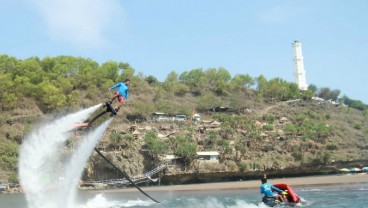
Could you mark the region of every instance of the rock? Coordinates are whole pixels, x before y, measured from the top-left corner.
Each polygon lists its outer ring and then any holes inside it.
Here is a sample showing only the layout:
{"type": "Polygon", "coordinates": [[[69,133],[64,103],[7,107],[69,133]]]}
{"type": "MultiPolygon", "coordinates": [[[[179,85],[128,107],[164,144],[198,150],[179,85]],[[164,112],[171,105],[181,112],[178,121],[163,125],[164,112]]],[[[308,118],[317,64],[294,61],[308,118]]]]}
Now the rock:
{"type": "Polygon", "coordinates": [[[278,136],[279,135],[284,135],[285,134],[283,130],[279,129],[277,131],[278,136]]]}
{"type": "Polygon", "coordinates": [[[262,123],[258,121],[255,122],[255,127],[259,128],[262,127],[262,123]]]}
{"type": "Polygon", "coordinates": [[[280,118],[279,122],[281,123],[285,123],[289,121],[289,119],[285,117],[281,117],[283,118],[280,118]]]}
{"type": "Polygon", "coordinates": [[[144,130],[145,129],[147,131],[153,130],[152,129],[152,127],[150,126],[145,126],[144,130]]]}
{"type": "Polygon", "coordinates": [[[269,136],[265,133],[263,132],[259,135],[263,137],[265,137],[269,136]]]}

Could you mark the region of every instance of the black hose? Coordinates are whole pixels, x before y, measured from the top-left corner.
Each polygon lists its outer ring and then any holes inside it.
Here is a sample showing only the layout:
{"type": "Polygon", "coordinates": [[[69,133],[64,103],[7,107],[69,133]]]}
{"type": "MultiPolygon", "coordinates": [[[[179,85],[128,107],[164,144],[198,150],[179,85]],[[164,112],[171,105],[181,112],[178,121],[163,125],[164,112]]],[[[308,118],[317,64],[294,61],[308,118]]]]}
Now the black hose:
{"type": "Polygon", "coordinates": [[[116,166],[109,160],[96,148],[93,149],[106,161],[111,165],[120,173],[132,184],[143,194],[152,200],[158,203],[161,203],[150,196],[141,189],[133,182],[125,171],[121,170],[116,166]]]}
{"type": "MultiPolygon", "coordinates": [[[[109,160],[95,147],[94,149],[98,154],[99,155],[106,161],[111,165],[121,174],[132,184],[143,194],[152,200],[157,203],[161,203],[150,196],[141,189],[133,182],[125,171],[121,170],[116,166],[109,160]]],[[[88,124],[87,129],[86,127],[87,132],[89,131],[91,126],[94,121],[103,115],[108,112],[110,112],[107,105],[107,110],[104,111],[100,113],[93,118],[92,118],[88,124]]],[[[110,107],[111,109],[111,106],[110,107]]]]}

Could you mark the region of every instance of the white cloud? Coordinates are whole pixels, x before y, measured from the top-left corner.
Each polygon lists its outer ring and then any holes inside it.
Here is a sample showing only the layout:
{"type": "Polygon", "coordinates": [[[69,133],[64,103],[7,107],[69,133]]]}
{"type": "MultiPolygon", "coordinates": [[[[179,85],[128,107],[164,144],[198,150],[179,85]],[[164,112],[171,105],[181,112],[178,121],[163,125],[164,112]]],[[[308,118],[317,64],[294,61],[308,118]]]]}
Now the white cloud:
{"type": "Polygon", "coordinates": [[[111,27],[115,27],[113,23],[118,19],[121,23],[123,10],[119,4],[118,0],[29,0],[38,10],[47,25],[47,31],[52,37],[63,40],[78,47],[89,48],[99,47],[108,43],[106,30],[110,30],[111,27]]]}

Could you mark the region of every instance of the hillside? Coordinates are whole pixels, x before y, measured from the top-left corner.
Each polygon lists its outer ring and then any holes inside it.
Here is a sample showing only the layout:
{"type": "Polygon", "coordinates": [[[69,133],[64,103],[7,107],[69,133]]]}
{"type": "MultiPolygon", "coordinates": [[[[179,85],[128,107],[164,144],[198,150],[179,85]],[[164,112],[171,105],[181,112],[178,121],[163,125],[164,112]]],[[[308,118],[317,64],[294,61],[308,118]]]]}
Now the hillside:
{"type": "MultiPolygon", "coordinates": [[[[38,125],[49,121],[62,115],[95,105],[109,99],[112,95],[107,91],[111,85],[128,77],[132,80],[129,100],[112,123],[98,146],[120,167],[131,175],[139,175],[164,163],[172,164],[162,174],[162,182],[173,183],[196,181],[253,177],[263,170],[276,175],[319,173],[329,170],[333,170],[346,163],[356,162],[356,166],[367,165],[368,155],[368,106],[360,101],[350,99],[346,96],[339,98],[339,91],[314,86],[306,91],[300,91],[297,85],[278,78],[268,80],[261,76],[253,78],[246,74],[232,77],[226,69],[195,69],[178,74],[172,71],[162,83],[154,77],[137,73],[126,63],[109,61],[101,65],[89,59],[64,56],[40,59],[36,57],[20,60],[4,55],[0,57],[0,137],[0,183],[17,182],[17,163],[20,146],[29,132],[38,125]],[[189,119],[183,122],[153,122],[149,116],[154,112],[163,112],[170,115],[185,114],[189,119]],[[197,151],[218,151],[218,162],[198,160],[197,151]],[[201,114],[201,122],[194,123],[190,118],[194,112],[201,114]],[[179,158],[174,161],[164,161],[162,155],[175,155],[179,158]],[[227,110],[215,112],[220,106],[225,106],[227,110]],[[322,102],[311,98],[315,96],[322,97],[322,102]],[[340,104],[334,104],[337,100],[340,104]]],[[[100,180],[120,177],[96,155],[92,155],[82,179],[89,180],[100,180]]],[[[73,141],[72,137],[68,147],[72,148],[73,141]]]]}
{"type": "MultiPolygon", "coordinates": [[[[171,145],[171,138],[180,135],[186,135],[198,146],[197,151],[219,151],[219,163],[210,163],[197,160],[186,161],[178,160],[173,167],[166,171],[163,180],[172,183],[195,181],[214,181],[222,179],[241,178],[245,176],[254,177],[261,171],[271,172],[276,175],[311,174],[318,174],[324,172],[327,166],[334,166],[334,170],[329,169],[330,173],[335,171],[347,162],[364,160],[368,160],[367,133],[367,120],[360,111],[344,107],[340,107],[327,103],[321,103],[313,101],[299,101],[291,103],[282,102],[257,105],[261,101],[256,101],[241,113],[219,113],[205,112],[201,113],[203,120],[220,121],[222,123],[212,128],[210,124],[205,131],[200,131],[200,128],[207,125],[202,123],[194,124],[190,121],[184,123],[172,122],[167,123],[157,122],[144,122],[136,124],[119,121],[114,122],[111,132],[107,133],[104,141],[107,145],[112,138],[111,133],[125,135],[133,132],[129,128],[133,126],[142,133],[142,137],[128,141],[120,141],[119,145],[124,148],[111,153],[121,167],[132,175],[138,175],[159,165],[162,161],[144,151],[147,147],[143,139],[148,132],[153,131],[161,135],[167,135],[174,132],[176,133],[170,136],[156,139],[170,143],[171,150],[160,153],[170,154],[177,153],[171,145]],[[304,130],[293,130],[299,128],[304,130]]],[[[97,179],[103,174],[99,173],[92,178],[97,179]]],[[[107,146],[101,145],[101,149],[110,150],[107,146]]],[[[98,164],[91,164],[98,167],[98,164]]]]}
{"type": "MultiPolygon", "coordinates": [[[[265,171],[281,175],[295,174],[321,173],[320,168],[341,162],[368,160],[368,120],[361,111],[346,107],[333,105],[327,102],[311,101],[278,102],[268,103],[258,99],[247,99],[244,109],[236,111],[230,109],[226,112],[218,112],[204,111],[200,112],[202,122],[193,123],[191,120],[178,122],[159,122],[150,120],[144,121],[128,121],[127,116],[134,112],[130,103],[113,122],[98,147],[104,151],[117,165],[132,175],[140,175],[167,161],[162,161],[158,155],[178,153],[173,145],[175,138],[182,136],[188,138],[188,142],[195,145],[197,151],[219,151],[219,163],[210,163],[190,158],[186,160],[179,160],[165,172],[161,182],[173,183],[201,181],[220,180],[235,178],[253,177],[261,171],[265,171]],[[155,142],[163,141],[171,146],[163,150],[149,152],[145,136],[156,132],[155,142]],[[135,129],[142,134],[135,138],[132,134],[135,129]],[[217,124],[211,126],[213,122],[217,124]],[[171,135],[166,137],[162,135],[171,135]]],[[[0,127],[2,134],[6,139],[15,141],[20,144],[25,135],[33,126],[41,121],[49,119],[53,116],[43,114],[29,99],[29,104],[2,115],[3,120],[0,127]]],[[[121,177],[94,154],[87,166],[84,176],[84,180],[101,180],[121,177]]],[[[2,171],[0,180],[4,182],[15,176],[10,171],[2,171]]],[[[195,97],[181,97],[177,102],[182,99],[189,103],[195,103],[195,97]]],[[[138,96],[132,95],[132,100],[140,100],[138,96]]]]}

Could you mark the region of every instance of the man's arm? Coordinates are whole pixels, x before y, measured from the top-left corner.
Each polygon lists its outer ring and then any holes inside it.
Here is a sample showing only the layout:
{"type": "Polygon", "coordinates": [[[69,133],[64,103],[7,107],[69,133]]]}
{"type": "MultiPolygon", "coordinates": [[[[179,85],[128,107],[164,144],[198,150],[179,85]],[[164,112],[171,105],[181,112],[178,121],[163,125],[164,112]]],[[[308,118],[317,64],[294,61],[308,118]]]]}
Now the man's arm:
{"type": "Polygon", "coordinates": [[[278,188],[272,185],[271,184],[271,188],[276,191],[280,194],[283,193],[281,192],[283,191],[278,188]]]}
{"type": "Polygon", "coordinates": [[[129,88],[127,88],[126,91],[125,95],[125,99],[127,102],[129,95],[129,88]]]}
{"type": "Polygon", "coordinates": [[[119,87],[120,85],[121,87],[121,83],[120,82],[110,87],[110,89],[114,89],[119,87]]]}

